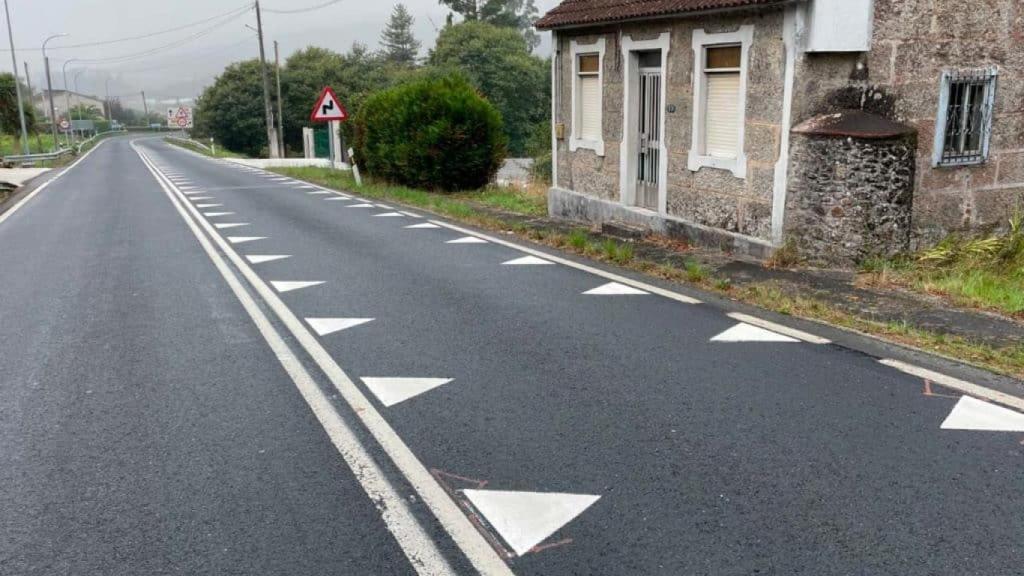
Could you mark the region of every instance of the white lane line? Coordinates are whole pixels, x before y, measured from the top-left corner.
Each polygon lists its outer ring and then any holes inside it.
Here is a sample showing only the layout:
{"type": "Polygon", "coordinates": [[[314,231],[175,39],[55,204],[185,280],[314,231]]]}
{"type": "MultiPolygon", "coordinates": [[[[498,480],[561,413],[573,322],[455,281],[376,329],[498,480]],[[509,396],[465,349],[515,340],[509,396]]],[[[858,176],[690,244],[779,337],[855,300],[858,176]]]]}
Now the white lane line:
{"type": "Polygon", "coordinates": [[[304,318],[310,326],[319,336],[323,336],[371,322],[375,319],[373,318],[304,318]]]}
{"type": "Polygon", "coordinates": [[[774,342],[791,343],[800,342],[800,340],[771,331],[760,327],[745,323],[740,323],[709,339],[713,342],[727,342],[731,343],[748,342],[774,342]]]}
{"type": "Polygon", "coordinates": [[[615,282],[611,282],[583,292],[582,294],[587,295],[648,295],[648,292],[623,284],[615,282]]]}
{"type": "Polygon", "coordinates": [[[908,374],[972,396],[1001,404],[1015,409],[1024,412],[1024,398],[1019,397],[988,388],[895,359],[879,359],[880,363],[908,374]]]}
{"type": "Polygon", "coordinates": [[[389,407],[451,382],[452,378],[418,378],[396,377],[362,377],[361,379],[367,387],[380,401],[384,406],[389,407]]]}
{"type": "Polygon", "coordinates": [[[830,340],[792,328],[756,317],[741,313],[734,312],[726,315],[735,320],[756,326],[813,344],[829,344],[830,340]]]}
{"type": "Polygon", "coordinates": [[[515,576],[462,513],[458,507],[369,402],[327,354],[324,349],[277,297],[205,221],[174,191],[174,187],[151,166],[148,159],[132,142],[132,146],[140,156],[255,324],[260,332],[371,501],[375,503],[381,517],[415,570],[422,576],[446,575],[454,573],[435,543],[415,518],[405,497],[390,482],[354,432],[335,410],[333,403],[319,387],[299,360],[202,231],[201,225],[235,265],[321,368],[332,368],[324,371],[349,404],[357,409],[356,413],[452,536],[459,547],[478,570],[486,576],[515,576]]]}
{"type": "Polygon", "coordinates": [[[941,429],[955,430],[1014,432],[1024,432],[1024,414],[968,396],[962,396],[951,412],[940,426],[941,429]]]}
{"type": "Polygon", "coordinates": [[[466,489],[462,491],[476,510],[480,512],[518,556],[522,556],[574,519],[597,501],[601,497],[596,495],[466,489]]]}
{"type": "Polygon", "coordinates": [[[506,265],[513,266],[530,265],[553,265],[554,263],[550,261],[533,256],[526,256],[506,261],[501,264],[506,265]]]}
{"type": "Polygon", "coordinates": [[[374,217],[404,217],[404,215],[398,212],[385,212],[387,213],[382,213],[374,214],[374,217]]]}
{"type": "Polygon", "coordinates": [[[440,229],[441,227],[435,224],[427,222],[423,223],[406,226],[403,228],[408,229],[440,229]]]}
{"type": "Polygon", "coordinates": [[[203,215],[207,217],[217,217],[230,215],[234,215],[236,213],[234,212],[204,212],[203,215]]]}
{"type": "Polygon", "coordinates": [[[460,238],[451,240],[444,242],[447,244],[480,244],[489,243],[485,240],[474,236],[468,236],[460,238]]]}
{"type": "Polygon", "coordinates": [[[245,257],[250,263],[255,264],[259,264],[278,260],[285,259],[291,257],[290,255],[246,255],[245,257]]]}
{"type": "Polygon", "coordinates": [[[565,258],[557,256],[472,230],[437,220],[430,220],[430,222],[454,231],[479,237],[493,243],[513,249],[517,251],[547,259],[557,263],[620,283],[635,287],[679,302],[690,304],[701,304],[700,300],[611,272],[600,269],[565,258]]]}
{"type": "Polygon", "coordinates": [[[266,239],[266,237],[241,237],[231,236],[226,239],[232,244],[238,244],[261,240],[266,239]]]}
{"type": "Polygon", "coordinates": [[[39,186],[20,200],[12,207],[0,215],[0,225],[4,222],[31,200],[51,184],[63,177],[95,151],[108,141],[103,139],[102,141],[60,172],[39,186]]]}
{"type": "Polygon", "coordinates": [[[248,226],[250,223],[217,223],[213,225],[218,229],[226,229],[239,227],[248,226]]]}
{"type": "Polygon", "coordinates": [[[309,287],[320,285],[326,283],[323,281],[271,281],[269,282],[278,292],[283,293],[303,289],[309,287]]]}

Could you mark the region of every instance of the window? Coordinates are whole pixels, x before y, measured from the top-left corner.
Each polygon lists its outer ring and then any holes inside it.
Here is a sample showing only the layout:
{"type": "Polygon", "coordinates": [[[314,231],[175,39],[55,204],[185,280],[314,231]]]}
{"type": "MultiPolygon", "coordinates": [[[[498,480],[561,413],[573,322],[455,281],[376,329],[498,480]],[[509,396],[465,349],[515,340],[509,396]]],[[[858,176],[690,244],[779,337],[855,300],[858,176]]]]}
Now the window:
{"type": "Polygon", "coordinates": [[[753,37],[753,26],[743,26],[735,33],[709,34],[701,30],[694,31],[693,43],[695,67],[694,82],[694,102],[693,135],[688,164],[689,169],[695,171],[704,166],[729,170],[737,177],[745,177],[746,160],[743,148],[745,123],[746,73],[747,54],[753,37]]]}
{"type": "Polygon", "coordinates": [[[983,163],[987,159],[992,120],[992,111],[996,86],[997,70],[989,69],[944,72],[942,76],[933,155],[933,166],[951,166],[983,163]]]}
{"type": "Polygon", "coordinates": [[[604,155],[602,102],[604,39],[600,38],[592,44],[580,44],[575,41],[571,43],[571,56],[573,60],[572,109],[572,129],[570,141],[570,151],[584,148],[593,150],[599,155],[604,155]]]}

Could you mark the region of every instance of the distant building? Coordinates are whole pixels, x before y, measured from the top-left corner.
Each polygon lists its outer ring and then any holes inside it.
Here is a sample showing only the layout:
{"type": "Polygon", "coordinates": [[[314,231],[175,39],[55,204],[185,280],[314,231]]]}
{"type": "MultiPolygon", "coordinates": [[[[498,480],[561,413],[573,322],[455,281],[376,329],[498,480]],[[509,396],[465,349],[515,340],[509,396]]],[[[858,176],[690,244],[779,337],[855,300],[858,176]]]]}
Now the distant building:
{"type": "MultiPolygon", "coordinates": [[[[101,114],[105,113],[105,102],[101,99],[91,96],[71,91],[58,90],[54,90],[54,108],[58,119],[66,117],[68,105],[73,108],[82,104],[95,107],[101,114]]],[[[46,122],[50,122],[50,109],[48,92],[45,90],[35,94],[33,100],[33,104],[40,118],[44,118],[46,122]]]]}
{"type": "Polygon", "coordinates": [[[1024,10],[1020,0],[955,1],[883,0],[564,0],[535,24],[553,32],[552,72],[554,180],[548,201],[552,215],[594,222],[617,221],[761,256],[789,242],[822,261],[847,262],[930,244],[953,230],[980,230],[1005,224],[1011,212],[1024,208],[1024,10]]]}

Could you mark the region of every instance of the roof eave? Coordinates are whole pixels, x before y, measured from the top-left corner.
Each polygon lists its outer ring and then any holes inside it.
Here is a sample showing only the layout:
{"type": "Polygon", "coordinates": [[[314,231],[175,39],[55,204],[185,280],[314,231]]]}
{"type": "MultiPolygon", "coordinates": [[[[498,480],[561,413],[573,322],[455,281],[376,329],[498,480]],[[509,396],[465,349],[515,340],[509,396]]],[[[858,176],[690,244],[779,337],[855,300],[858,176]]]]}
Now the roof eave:
{"type": "Polygon", "coordinates": [[[549,26],[534,26],[538,31],[555,31],[586,28],[591,28],[609,25],[657,20],[686,18],[699,17],[731,12],[767,10],[805,2],[807,0],[784,0],[779,2],[769,4],[740,6],[691,11],[683,11],[647,16],[612,19],[590,22],[549,26]]]}

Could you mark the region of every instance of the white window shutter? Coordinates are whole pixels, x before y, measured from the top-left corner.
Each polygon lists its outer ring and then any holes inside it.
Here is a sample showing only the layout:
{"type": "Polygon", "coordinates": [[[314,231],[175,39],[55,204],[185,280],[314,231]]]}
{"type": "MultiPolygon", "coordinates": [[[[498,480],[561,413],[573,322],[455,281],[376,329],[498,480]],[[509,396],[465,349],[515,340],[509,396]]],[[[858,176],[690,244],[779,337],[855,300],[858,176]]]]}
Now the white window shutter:
{"type": "Polygon", "coordinates": [[[716,73],[707,75],[706,95],[705,155],[722,158],[736,158],[739,150],[739,127],[740,73],[716,73]]]}
{"type": "Polygon", "coordinates": [[[600,81],[597,75],[591,76],[580,76],[579,81],[579,104],[580,108],[579,117],[580,124],[579,131],[579,138],[586,140],[596,141],[601,139],[600,81]]]}

